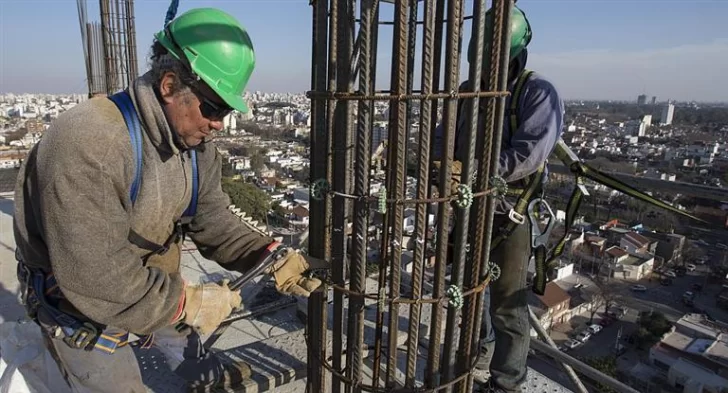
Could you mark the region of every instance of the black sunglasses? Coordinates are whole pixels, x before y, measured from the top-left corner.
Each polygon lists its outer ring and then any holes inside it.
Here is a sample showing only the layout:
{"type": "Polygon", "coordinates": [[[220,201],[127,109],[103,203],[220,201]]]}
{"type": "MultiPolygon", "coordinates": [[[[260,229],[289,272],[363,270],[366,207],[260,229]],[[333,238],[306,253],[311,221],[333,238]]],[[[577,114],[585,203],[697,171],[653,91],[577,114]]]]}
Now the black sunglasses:
{"type": "Polygon", "coordinates": [[[214,102],[205,96],[198,87],[192,85],[190,86],[194,93],[200,101],[200,105],[199,108],[202,115],[206,118],[210,119],[221,120],[233,111],[233,109],[226,105],[222,105],[214,102]]]}

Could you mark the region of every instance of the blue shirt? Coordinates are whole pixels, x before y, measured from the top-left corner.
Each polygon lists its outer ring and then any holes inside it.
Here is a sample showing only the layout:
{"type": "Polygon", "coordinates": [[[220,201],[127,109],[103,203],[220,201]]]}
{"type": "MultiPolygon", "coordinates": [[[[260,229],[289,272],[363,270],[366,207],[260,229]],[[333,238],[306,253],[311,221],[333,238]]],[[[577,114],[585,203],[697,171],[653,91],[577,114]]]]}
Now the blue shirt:
{"type": "MultiPolygon", "coordinates": [[[[509,112],[511,96],[506,97],[506,107],[498,171],[498,175],[510,183],[523,179],[534,173],[549,157],[561,136],[563,128],[564,104],[553,84],[534,72],[522,88],[517,111],[519,127],[511,134],[509,112]]],[[[467,138],[466,127],[468,127],[465,105],[461,105],[457,121],[454,158],[463,162],[467,157],[467,138]]],[[[442,150],[444,131],[441,123],[435,130],[435,160],[440,159],[442,150]]],[[[479,111],[478,130],[484,130],[485,111],[479,111]]],[[[513,206],[510,202],[498,206],[497,213],[505,213],[513,206]]],[[[509,91],[513,94],[515,81],[509,85],[509,91]]]]}

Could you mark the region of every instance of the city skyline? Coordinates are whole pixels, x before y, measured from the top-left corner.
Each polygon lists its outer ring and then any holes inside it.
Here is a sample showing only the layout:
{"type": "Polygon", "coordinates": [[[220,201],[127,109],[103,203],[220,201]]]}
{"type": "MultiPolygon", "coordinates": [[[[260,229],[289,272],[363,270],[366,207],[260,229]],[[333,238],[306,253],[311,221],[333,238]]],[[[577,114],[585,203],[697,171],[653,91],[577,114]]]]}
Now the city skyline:
{"type": "MultiPolygon", "coordinates": [[[[717,88],[721,70],[728,67],[728,33],[721,30],[721,15],[728,13],[728,2],[709,1],[673,2],[643,0],[630,2],[521,0],[518,4],[527,14],[534,29],[534,38],[530,47],[529,68],[539,71],[554,82],[565,99],[635,100],[639,94],[680,101],[728,101],[728,92],[717,88]]],[[[82,49],[75,1],[46,0],[4,1],[0,3],[0,93],[84,93],[86,88],[82,49]],[[37,23],[26,23],[32,16],[37,23]]],[[[256,48],[257,66],[249,84],[249,91],[300,93],[310,89],[311,9],[306,0],[229,1],[200,1],[182,0],[178,13],[200,6],[219,7],[236,16],[248,28],[256,48]]],[[[147,69],[146,61],[153,33],[161,28],[169,1],[135,2],[138,53],[141,73],[147,69]]],[[[391,34],[380,35],[379,75],[389,74],[391,34]]],[[[98,4],[89,4],[89,20],[98,20],[98,4]]],[[[392,5],[382,3],[382,20],[390,16],[392,5]]],[[[467,63],[461,58],[461,80],[467,76],[467,63]]],[[[470,23],[465,22],[464,46],[470,35],[470,23]]],[[[472,13],[472,1],[466,1],[466,14],[472,13]]],[[[383,87],[388,83],[388,78],[381,78],[377,83],[383,87]]]]}

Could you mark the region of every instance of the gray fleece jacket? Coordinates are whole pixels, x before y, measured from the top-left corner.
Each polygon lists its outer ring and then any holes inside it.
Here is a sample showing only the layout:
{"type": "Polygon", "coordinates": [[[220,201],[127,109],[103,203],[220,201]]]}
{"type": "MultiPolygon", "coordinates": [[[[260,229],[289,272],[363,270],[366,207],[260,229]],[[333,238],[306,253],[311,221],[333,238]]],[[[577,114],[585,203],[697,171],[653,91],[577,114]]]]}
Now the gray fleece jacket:
{"type": "MultiPolygon", "coordinates": [[[[177,243],[164,255],[155,255],[144,264],[141,258],[149,252],[127,241],[130,228],[149,240],[161,245],[173,231],[175,222],[183,213],[191,199],[191,165],[188,152],[180,149],[153,90],[149,74],[138,79],[129,90],[144,127],[142,184],[133,210],[129,194],[135,170],[131,141],[122,115],[113,102],[106,98],[94,98],[80,104],[59,116],[32,150],[21,169],[16,186],[14,232],[18,249],[27,265],[55,274],[60,289],[68,301],[71,312],[103,325],[112,326],[140,334],[149,334],[169,324],[178,311],[184,284],[179,272],[180,248],[177,243]]],[[[213,146],[198,147],[199,193],[197,214],[193,219],[189,236],[203,255],[230,270],[245,271],[257,263],[265,247],[273,241],[251,230],[228,210],[229,198],[221,189],[221,157],[213,146]]]]}

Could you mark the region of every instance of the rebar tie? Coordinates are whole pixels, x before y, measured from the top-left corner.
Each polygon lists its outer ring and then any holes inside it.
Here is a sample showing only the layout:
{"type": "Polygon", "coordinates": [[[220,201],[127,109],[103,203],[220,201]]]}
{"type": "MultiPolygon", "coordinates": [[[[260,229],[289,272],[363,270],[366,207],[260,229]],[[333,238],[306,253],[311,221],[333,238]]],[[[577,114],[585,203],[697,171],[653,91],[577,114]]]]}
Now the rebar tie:
{"type": "Polygon", "coordinates": [[[457,188],[457,198],[455,201],[456,206],[463,209],[469,208],[472,204],[474,198],[472,190],[468,185],[460,184],[457,188]]]}
{"type": "Polygon", "coordinates": [[[495,196],[499,198],[503,198],[507,195],[508,189],[508,185],[504,178],[496,175],[496,176],[491,177],[490,182],[491,187],[495,190],[495,196]]]}
{"type": "Polygon", "coordinates": [[[497,281],[501,274],[501,270],[499,266],[495,263],[491,261],[491,262],[488,263],[489,270],[488,270],[491,276],[491,281],[497,281]]]}
{"type": "Polygon", "coordinates": [[[381,186],[378,197],[378,212],[382,214],[385,214],[387,210],[387,201],[386,188],[385,186],[381,186]]]}
{"type": "Polygon", "coordinates": [[[313,199],[318,200],[323,200],[325,196],[329,191],[330,189],[328,181],[322,178],[314,181],[310,186],[310,194],[313,199]]]}
{"type": "Polygon", "coordinates": [[[461,309],[464,303],[464,299],[462,291],[459,287],[454,285],[450,285],[446,291],[446,295],[449,299],[448,301],[448,305],[456,309],[461,309]]]}

